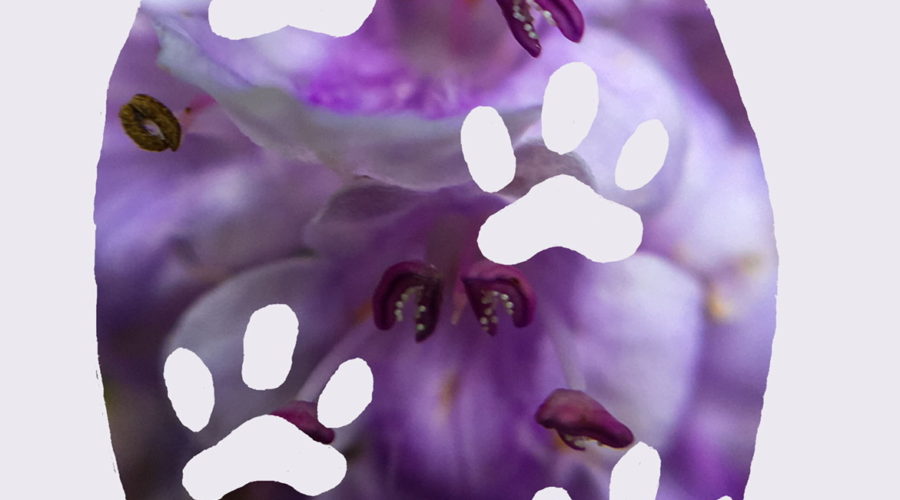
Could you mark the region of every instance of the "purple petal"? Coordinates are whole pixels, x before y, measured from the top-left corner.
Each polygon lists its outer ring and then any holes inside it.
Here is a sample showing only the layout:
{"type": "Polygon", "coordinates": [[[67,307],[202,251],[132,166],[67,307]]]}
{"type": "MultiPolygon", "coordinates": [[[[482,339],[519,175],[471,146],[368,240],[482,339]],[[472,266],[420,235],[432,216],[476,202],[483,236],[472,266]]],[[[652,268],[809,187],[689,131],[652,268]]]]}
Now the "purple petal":
{"type": "Polygon", "coordinates": [[[100,336],[136,329],[147,332],[144,336],[158,342],[160,333],[171,327],[177,313],[196,295],[232,273],[270,258],[285,257],[302,249],[302,228],[338,181],[320,166],[275,158],[246,139],[215,103],[189,112],[185,109],[209,98],[205,93],[172,77],[153,63],[158,47],[154,33],[143,16],[139,15],[114,71],[110,83],[103,148],[99,162],[95,211],[97,230],[96,274],[98,285],[100,336]],[[125,134],[117,116],[117,109],[139,91],[152,95],[182,118],[183,138],[178,152],[153,153],[141,149],[125,134]]]}
{"type": "Polygon", "coordinates": [[[359,283],[351,281],[344,286],[335,285],[350,276],[316,259],[299,258],[282,261],[253,269],[227,281],[195,302],[181,319],[168,340],[164,355],[179,347],[189,348],[204,361],[212,373],[216,391],[216,407],[204,436],[206,442],[222,437],[248,418],[274,411],[293,399],[301,383],[324,355],[341,336],[363,322],[355,315],[368,303],[359,283]],[[243,341],[244,333],[250,317],[256,310],[271,304],[286,304],[296,313],[300,324],[300,332],[294,353],[291,371],[285,384],[274,390],[256,391],[247,388],[242,379],[243,341]]]}
{"type": "MultiPolygon", "coordinates": [[[[464,116],[428,121],[408,113],[389,116],[347,116],[318,107],[312,107],[280,89],[251,86],[227,67],[218,66],[175,21],[167,20],[158,26],[162,48],[159,63],[181,78],[202,88],[217,99],[228,111],[242,131],[256,143],[291,157],[316,159],[340,173],[367,176],[411,188],[430,189],[467,182],[469,178],[459,141],[459,132],[464,116]]],[[[537,109],[527,109],[508,114],[505,118],[512,137],[520,136],[538,117],[537,109]]]]}
{"type": "MultiPolygon", "coordinates": [[[[512,107],[526,96],[542,97],[549,77],[562,65],[572,62],[584,62],[597,74],[600,100],[598,114],[587,136],[569,157],[583,163],[593,181],[591,185],[605,198],[627,205],[644,215],[659,209],[666,203],[679,180],[685,163],[686,125],[694,109],[682,103],[682,91],[658,62],[614,33],[596,28],[588,28],[584,39],[578,46],[560,37],[543,39],[545,56],[538,58],[511,75],[503,87],[484,100],[500,110],[512,107]],[[652,119],[660,119],[669,134],[669,152],[658,175],[639,191],[625,191],[615,184],[615,169],[622,147],[640,123],[652,119]]],[[[516,144],[542,144],[540,127],[532,127],[516,144]]]]}
{"type": "Polygon", "coordinates": [[[467,317],[458,328],[444,328],[423,344],[390,342],[383,336],[367,355],[378,383],[370,412],[372,434],[386,483],[385,491],[391,491],[390,483],[403,484],[401,490],[421,497],[484,498],[499,494],[514,498],[530,495],[550,479],[540,465],[547,450],[541,443],[542,431],[533,421],[533,412],[544,395],[541,383],[531,373],[538,351],[547,347],[532,326],[521,329],[514,335],[486,336],[478,329],[475,321],[467,317]],[[529,442],[536,446],[538,455],[528,453],[529,442]]]}
{"type": "Polygon", "coordinates": [[[576,349],[577,359],[585,374],[588,392],[597,399],[619,420],[626,423],[638,439],[661,450],[678,431],[676,425],[692,394],[695,374],[694,370],[700,353],[703,323],[703,290],[694,278],[665,260],[639,252],[623,262],[586,268],[575,279],[582,284],[572,286],[571,300],[577,301],[580,313],[568,333],[576,349]]]}

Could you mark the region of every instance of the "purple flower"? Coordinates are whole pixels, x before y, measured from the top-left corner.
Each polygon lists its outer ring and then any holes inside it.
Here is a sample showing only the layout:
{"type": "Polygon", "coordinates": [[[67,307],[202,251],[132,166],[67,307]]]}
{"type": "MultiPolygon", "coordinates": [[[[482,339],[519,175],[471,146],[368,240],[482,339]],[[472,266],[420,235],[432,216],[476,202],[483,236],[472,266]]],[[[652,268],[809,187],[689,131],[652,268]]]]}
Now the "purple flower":
{"type": "MultiPolygon", "coordinates": [[[[611,467],[634,440],[654,446],[664,458],[660,499],[741,496],[749,468],[773,332],[775,256],[766,188],[754,146],[734,137],[682,58],[662,63],[647,40],[671,30],[625,30],[643,49],[605,25],[628,26],[638,12],[655,26],[696,11],[661,1],[638,11],[616,1],[592,3],[553,0],[409,2],[381,0],[359,33],[340,39],[288,29],[246,41],[224,40],[211,33],[202,2],[156,2],[147,2],[113,75],[97,197],[97,270],[103,378],[126,398],[149,397],[160,410],[166,402],[157,378],[164,358],[175,347],[188,347],[202,358],[214,375],[217,406],[208,427],[188,442],[168,414],[144,420],[118,415],[130,406],[111,396],[113,429],[127,492],[158,489],[164,497],[180,494],[180,458],[216,441],[251,417],[268,413],[287,419],[319,442],[332,443],[349,457],[349,474],[331,498],[525,498],[547,485],[563,486],[576,499],[606,497],[611,467]],[[487,262],[475,242],[483,220],[555,174],[571,174],[607,198],[635,208],[645,220],[645,241],[636,255],[620,263],[597,265],[566,249],[550,249],[515,267],[487,262]],[[551,73],[570,61],[585,61],[599,77],[601,109],[588,137],[572,154],[560,156],[544,147],[537,122],[544,88],[551,73]],[[252,391],[243,384],[241,368],[243,331],[252,312],[271,303],[287,303],[300,317],[300,335],[288,381],[275,391],[252,391]],[[498,194],[485,194],[470,180],[458,139],[465,113],[479,104],[498,108],[514,140],[518,168],[513,182],[498,194]],[[315,399],[338,364],[357,355],[369,361],[375,375],[374,401],[355,425],[331,431],[317,420],[315,399]],[[618,153],[638,123],[658,118],[667,128],[671,146],[660,174],[641,190],[623,191],[613,180],[618,153]],[[181,141],[169,151],[144,151],[122,129],[117,113],[137,93],[151,96],[180,120],[181,141]],[[157,436],[163,466],[133,451],[132,435],[157,436]],[[135,477],[166,469],[161,485],[146,486],[135,477]],[[545,10],[556,25],[531,22],[545,10]],[[140,379],[138,389],[128,388],[128,377],[140,379]]],[[[130,115],[138,134],[165,135],[161,128],[139,105],[130,115]]]]}
{"type": "Polygon", "coordinates": [[[179,474],[180,465],[170,462],[179,445],[167,413],[159,410],[167,403],[160,377],[159,353],[165,337],[186,307],[200,295],[240,271],[272,260],[302,253],[305,247],[302,238],[304,226],[339,181],[322,166],[280,157],[256,146],[237,129],[219,106],[204,91],[180,81],[153,63],[160,46],[147,17],[139,15],[124,47],[110,82],[95,198],[98,346],[118,464],[129,495],[135,495],[148,468],[156,474],[179,474]],[[147,94],[166,107],[180,122],[180,144],[177,149],[158,152],[144,150],[125,131],[118,115],[136,94],[147,94]]]}
{"type": "Polygon", "coordinates": [[[498,7],[490,3],[459,0],[446,2],[380,2],[358,33],[340,38],[287,29],[249,40],[227,40],[213,34],[203,11],[150,9],[161,42],[160,65],[212,95],[253,142],[288,156],[321,162],[345,177],[362,175],[407,188],[426,190],[464,184],[471,181],[459,146],[459,129],[466,114],[477,105],[491,105],[500,111],[517,148],[523,149],[519,162],[555,160],[544,168],[544,177],[578,163],[600,194],[645,213],[662,204],[680,175],[688,110],[678,101],[679,84],[664,73],[659,62],[647,57],[615,33],[597,23],[586,25],[583,40],[576,45],[554,29],[542,33],[542,56],[534,60],[511,38],[498,7]],[[588,138],[568,157],[543,156],[538,123],[544,90],[550,75],[564,64],[575,61],[587,63],[598,75],[602,108],[588,138]],[[614,180],[614,168],[622,146],[641,122],[651,119],[662,120],[670,136],[670,154],[659,176],[639,193],[619,189],[614,180]]]}
{"type": "MultiPolygon", "coordinates": [[[[549,250],[512,269],[484,261],[474,241],[483,219],[507,203],[501,196],[482,193],[473,185],[423,193],[363,180],[336,193],[306,233],[316,256],[273,263],[237,276],[198,301],[183,317],[167,348],[188,347],[208,363],[216,384],[218,405],[203,439],[211,444],[249,417],[278,410],[294,400],[313,401],[338,363],[357,355],[367,360],[376,378],[373,402],[356,425],[336,431],[335,446],[356,454],[344,483],[332,493],[346,499],[357,487],[377,498],[527,498],[546,485],[559,484],[593,497],[605,494],[609,470],[622,452],[592,447],[583,452],[571,451],[549,426],[567,435],[580,432],[559,413],[558,389],[570,387],[604,408],[620,423],[606,443],[625,447],[624,432],[663,450],[677,432],[676,423],[689,401],[703,318],[703,293],[699,281],[662,259],[643,252],[622,263],[599,266],[568,250],[549,250]],[[241,383],[242,335],[247,316],[267,303],[286,303],[297,312],[302,329],[288,383],[276,391],[254,392],[241,383]],[[537,419],[535,415],[549,396],[554,417],[537,419]]],[[[587,426],[579,436],[597,437],[587,426]]]]}

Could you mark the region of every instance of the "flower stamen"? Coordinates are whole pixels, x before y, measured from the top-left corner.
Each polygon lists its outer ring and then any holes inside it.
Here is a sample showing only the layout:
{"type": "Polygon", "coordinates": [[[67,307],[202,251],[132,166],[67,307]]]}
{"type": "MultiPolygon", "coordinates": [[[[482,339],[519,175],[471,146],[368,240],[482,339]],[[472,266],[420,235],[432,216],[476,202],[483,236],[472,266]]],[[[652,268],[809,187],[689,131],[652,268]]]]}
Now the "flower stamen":
{"type": "Polygon", "coordinates": [[[499,322],[498,311],[504,310],[516,327],[525,327],[534,319],[535,295],[524,275],[515,268],[492,263],[488,261],[481,261],[470,268],[468,275],[462,279],[469,303],[482,329],[492,335],[496,334],[499,322]]]}
{"type": "Polygon", "coordinates": [[[532,9],[537,12],[552,26],[557,27],[566,38],[575,42],[580,41],[583,35],[585,26],[583,15],[573,0],[497,0],[509,27],[516,41],[534,57],[538,56],[542,49],[536,29],[535,18],[532,14],[532,9]]]}
{"type": "Polygon", "coordinates": [[[566,445],[576,450],[584,451],[588,441],[592,440],[602,445],[614,448],[625,448],[633,443],[634,437],[630,429],[614,417],[598,402],[583,392],[569,389],[557,389],[541,404],[535,415],[536,421],[546,428],[555,430],[566,445]]]}
{"type": "Polygon", "coordinates": [[[442,280],[438,271],[434,266],[423,262],[412,261],[395,264],[385,271],[375,291],[373,298],[373,316],[376,326],[385,331],[404,319],[404,309],[407,303],[414,299],[416,305],[414,315],[416,340],[420,342],[426,339],[434,330],[437,324],[442,295],[442,280]]]}
{"type": "Polygon", "coordinates": [[[150,151],[159,152],[169,149],[176,151],[180,145],[181,137],[181,125],[170,109],[153,97],[143,94],[135,94],[130,101],[121,107],[118,115],[121,123],[127,135],[141,148],[150,151]]]}

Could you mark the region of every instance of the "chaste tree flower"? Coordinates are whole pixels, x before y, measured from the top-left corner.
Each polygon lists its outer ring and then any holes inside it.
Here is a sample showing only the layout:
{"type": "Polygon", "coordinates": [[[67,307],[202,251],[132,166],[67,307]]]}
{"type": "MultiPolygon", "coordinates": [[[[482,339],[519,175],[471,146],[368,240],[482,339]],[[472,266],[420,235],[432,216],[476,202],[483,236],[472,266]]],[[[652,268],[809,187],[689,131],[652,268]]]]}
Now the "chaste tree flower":
{"type": "MultiPolygon", "coordinates": [[[[98,288],[98,344],[114,442],[125,438],[129,444],[115,448],[129,497],[133,496],[130,473],[142,476],[144,468],[168,470],[172,451],[150,443],[172,440],[171,427],[165,427],[167,414],[158,410],[166,403],[160,384],[159,352],[165,337],[186,307],[202,293],[243,269],[303,252],[302,229],[338,183],[338,178],[319,165],[281,157],[251,143],[206,93],[179,81],[153,63],[160,47],[150,21],[140,14],[122,51],[111,80],[95,198],[96,248],[95,276],[98,288]],[[136,94],[148,95],[171,112],[180,125],[178,150],[146,151],[126,133],[119,116],[136,94]]],[[[171,474],[178,474],[180,466],[172,465],[171,474]]]]}
{"type": "MultiPolygon", "coordinates": [[[[704,29],[715,31],[704,10],[661,0],[635,7],[624,1],[379,1],[359,32],[341,39],[290,29],[246,40],[226,40],[211,32],[203,1],[146,1],[113,75],[98,180],[96,215],[99,340],[116,452],[128,495],[167,498],[182,496],[180,467],[197,451],[216,442],[247,419],[264,414],[280,415],[320,442],[331,443],[349,458],[347,478],[324,498],[529,498],[544,486],[563,486],[576,499],[607,498],[610,470],[629,445],[642,440],[662,455],[661,499],[741,498],[751,459],[774,326],[774,245],[766,186],[753,142],[710,85],[695,76],[696,60],[664,45],[682,41],[672,19],[706,19],[704,29]],[[638,211],[645,224],[645,239],[635,255],[619,263],[597,264],[570,250],[553,247],[514,267],[488,261],[476,243],[483,221],[541,182],[559,174],[571,175],[601,195],[638,211]],[[553,71],[571,61],[585,62],[598,76],[601,105],[590,134],[573,153],[561,156],[544,147],[539,122],[544,87],[553,71]],[[275,391],[250,391],[241,378],[242,335],[252,312],[273,303],[288,304],[300,318],[300,333],[288,381],[275,391]],[[498,108],[513,140],[518,169],[511,185],[497,193],[484,193],[471,180],[461,152],[459,130],[466,113],[479,104],[498,108]],[[179,346],[195,351],[213,372],[217,404],[208,427],[190,439],[168,412],[160,375],[165,356],[179,346]],[[335,367],[354,356],[367,360],[375,376],[374,401],[355,424],[332,431],[317,421],[314,402],[335,367]],[[627,192],[614,182],[619,151],[640,122],[659,118],[669,134],[669,150],[659,174],[644,188],[627,192]]],[[[236,494],[250,498],[293,498],[290,488],[254,483],[236,494]]],[[[591,214],[570,214],[576,222],[591,214]]]]}

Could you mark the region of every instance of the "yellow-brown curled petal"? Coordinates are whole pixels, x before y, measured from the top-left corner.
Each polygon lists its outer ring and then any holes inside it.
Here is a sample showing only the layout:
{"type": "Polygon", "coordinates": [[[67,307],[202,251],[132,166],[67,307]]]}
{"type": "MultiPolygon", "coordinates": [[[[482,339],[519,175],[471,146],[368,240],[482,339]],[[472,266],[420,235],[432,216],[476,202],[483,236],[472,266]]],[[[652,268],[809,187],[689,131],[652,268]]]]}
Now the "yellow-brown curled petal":
{"type": "Polygon", "coordinates": [[[144,94],[135,94],[131,100],[120,108],[119,117],[123,127],[128,136],[140,147],[145,150],[158,152],[168,149],[176,151],[180,145],[181,137],[181,126],[174,114],[163,104],[154,98],[144,94]]]}

